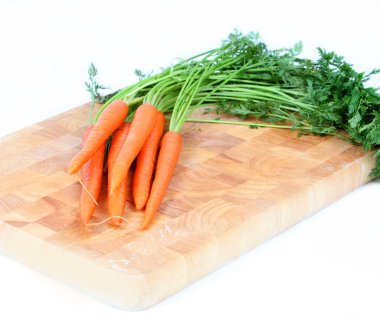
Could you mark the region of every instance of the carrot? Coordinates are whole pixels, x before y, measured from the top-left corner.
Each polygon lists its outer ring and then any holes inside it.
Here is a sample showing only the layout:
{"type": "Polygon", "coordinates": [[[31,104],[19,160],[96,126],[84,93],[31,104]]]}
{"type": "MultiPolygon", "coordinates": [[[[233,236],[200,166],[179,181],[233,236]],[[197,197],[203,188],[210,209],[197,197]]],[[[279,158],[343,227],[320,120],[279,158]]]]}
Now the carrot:
{"type": "Polygon", "coordinates": [[[102,112],[82,148],[73,158],[70,163],[68,169],[68,173],[71,174],[75,173],[94,155],[101,145],[105,143],[108,138],[118,127],[124,120],[128,113],[128,105],[120,100],[115,100],[109,104],[107,108],[102,112]]]}
{"type": "Polygon", "coordinates": [[[158,110],[153,105],[149,104],[144,104],[139,106],[136,111],[130,127],[129,133],[120,150],[117,156],[113,166],[110,171],[111,173],[109,190],[111,194],[120,184],[129,171],[130,166],[142,148],[149,137],[155,125],[158,110]]]}
{"type": "MultiPolygon", "coordinates": [[[[98,149],[94,155],[83,165],[82,170],[82,185],[83,185],[80,197],[79,205],[80,217],[81,221],[85,224],[90,220],[95,210],[97,204],[96,203],[99,197],[101,188],[103,170],[103,166],[105,150],[105,144],[102,144],[98,149]]],[[[86,130],[83,136],[83,145],[87,141],[94,127],[90,125],[86,130]]]]}
{"type": "Polygon", "coordinates": [[[137,157],[135,173],[133,179],[133,197],[135,205],[137,210],[141,210],[145,205],[148,199],[150,190],[152,177],[158,148],[164,130],[165,124],[165,117],[163,113],[157,110],[157,120],[155,126],[152,131],[147,142],[145,144],[140,152],[137,157]]]}
{"type": "Polygon", "coordinates": [[[164,197],[175,169],[180,153],[182,146],[182,138],[179,132],[175,131],[168,131],[163,137],[158,158],[155,177],[152,186],[150,195],[146,205],[144,220],[142,225],[142,229],[145,229],[152,221],[164,197]]]}
{"type": "MultiPolygon", "coordinates": [[[[108,212],[111,219],[111,224],[115,226],[120,226],[122,219],[119,217],[113,217],[116,216],[123,216],[126,204],[127,184],[127,176],[125,176],[122,182],[118,188],[114,190],[111,194],[108,194],[108,212]]],[[[123,123],[113,134],[108,155],[107,162],[109,170],[112,169],[115,159],[119,152],[121,147],[127,136],[130,128],[130,123],[123,123]]],[[[110,172],[107,176],[110,177],[110,172]]]]}

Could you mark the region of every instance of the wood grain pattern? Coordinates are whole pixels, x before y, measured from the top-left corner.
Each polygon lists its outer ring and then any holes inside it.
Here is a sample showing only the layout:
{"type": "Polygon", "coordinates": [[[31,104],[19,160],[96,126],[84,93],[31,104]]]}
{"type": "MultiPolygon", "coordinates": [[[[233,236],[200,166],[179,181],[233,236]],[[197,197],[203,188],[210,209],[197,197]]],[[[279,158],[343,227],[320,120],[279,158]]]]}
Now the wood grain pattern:
{"type": "MultiPolygon", "coordinates": [[[[164,299],[237,257],[250,250],[341,197],[348,192],[369,181],[368,175],[375,162],[371,154],[362,152],[362,148],[332,137],[306,136],[299,138],[291,131],[271,129],[254,130],[240,126],[187,123],[183,129],[184,147],[168,192],[152,227],[145,231],[137,231],[144,213],[135,211],[132,203],[128,202],[125,216],[130,221],[118,230],[105,224],[85,228],[79,223],[78,202],[80,187],[77,178],[66,173],[68,162],[80,147],[82,134],[86,125],[88,105],[84,105],[1,139],[0,182],[0,250],[10,256],[117,307],[133,310],[145,309],[164,299]]],[[[100,222],[108,216],[103,192],[92,222],[100,222]]]]}

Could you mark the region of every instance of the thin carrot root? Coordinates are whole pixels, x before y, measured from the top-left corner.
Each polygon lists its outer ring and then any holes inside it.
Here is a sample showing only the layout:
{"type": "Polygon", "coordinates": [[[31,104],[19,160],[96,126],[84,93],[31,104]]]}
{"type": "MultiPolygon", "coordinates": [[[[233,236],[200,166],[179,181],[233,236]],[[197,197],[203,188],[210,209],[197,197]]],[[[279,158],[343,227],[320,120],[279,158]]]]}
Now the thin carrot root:
{"type": "MultiPolygon", "coordinates": [[[[110,216],[105,219],[98,222],[87,223],[86,226],[90,227],[93,226],[101,225],[105,223],[110,220],[115,219],[119,219],[125,222],[129,222],[130,220],[122,216],[118,216],[117,215],[113,216],[110,216]]],[[[117,226],[121,226],[121,223],[120,225],[117,226]]],[[[116,226],[115,224],[114,226],[116,226]]]]}
{"type": "Polygon", "coordinates": [[[77,173],[73,174],[77,177],[78,181],[81,185],[83,189],[91,198],[97,207],[98,206],[99,206],[97,201],[94,197],[89,191],[83,183],[81,179],[78,175],[77,173]]]}

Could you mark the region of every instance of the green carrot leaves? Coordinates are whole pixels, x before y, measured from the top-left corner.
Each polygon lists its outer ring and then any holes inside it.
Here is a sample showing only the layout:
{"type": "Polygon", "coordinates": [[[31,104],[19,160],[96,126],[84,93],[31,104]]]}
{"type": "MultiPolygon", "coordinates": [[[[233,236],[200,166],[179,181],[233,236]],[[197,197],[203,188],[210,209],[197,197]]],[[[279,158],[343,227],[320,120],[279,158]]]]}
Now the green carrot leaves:
{"type": "MultiPolygon", "coordinates": [[[[171,115],[170,129],[179,131],[195,109],[202,106],[215,105],[218,114],[230,114],[242,117],[251,128],[264,127],[285,128],[295,130],[302,134],[335,135],[356,144],[361,144],[366,151],[376,149],[377,166],[372,171],[371,176],[380,176],[380,95],[377,89],[365,85],[372,75],[380,73],[379,68],[367,73],[358,72],[337,53],[318,48],[318,59],[308,59],[300,57],[302,50],[302,42],[296,43],[293,47],[271,50],[261,39],[258,33],[243,34],[235,29],[218,47],[178,62],[156,74],[145,74],[140,71],[135,71],[140,81],[120,90],[99,110],[98,115],[112,99],[122,99],[128,103],[136,105],[143,102],[153,104],[163,112],[171,115]]],[[[90,82],[85,84],[93,101],[99,98],[98,89],[105,89],[94,80],[97,73],[96,68],[91,64],[89,71],[90,82]]],[[[219,123],[224,122],[222,118],[212,122],[219,123]]],[[[237,121],[240,126],[245,122],[237,121]]]]}
{"type": "Polygon", "coordinates": [[[97,69],[93,63],[91,63],[88,69],[89,82],[85,82],[86,90],[90,93],[91,99],[92,104],[91,105],[89,113],[89,122],[91,125],[92,121],[92,115],[93,107],[96,102],[100,102],[102,98],[99,92],[99,90],[106,89],[108,88],[102,85],[101,85],[96,81],[95,77],[96,77],[98,73],[97,69]]]}

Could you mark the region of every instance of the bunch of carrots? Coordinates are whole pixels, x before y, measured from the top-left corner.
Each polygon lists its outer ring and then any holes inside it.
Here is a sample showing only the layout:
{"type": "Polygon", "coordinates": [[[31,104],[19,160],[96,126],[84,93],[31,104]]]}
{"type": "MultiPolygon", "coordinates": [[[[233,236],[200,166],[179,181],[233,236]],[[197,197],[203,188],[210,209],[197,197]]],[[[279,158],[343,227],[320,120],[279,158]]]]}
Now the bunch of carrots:
{"type": "Polygon", "coordinates": [[[136,167],[133,179],[133,199],[137,210],[145,209],[145,216],[141,228],[146,228],[152,221],[163,199],[178,158],[182,143],[181,137],[177,132],[169,131],[163,135],[165,126],[165,115],[150,104],[143,104],[138,107],[131,122],[125,122],[129,109],[127,104],[120,100],[114,100],[103,111],[95,124],[87,128],[83,137],[83,148],[72,158],[67,171],[72,174],[82,170],[82,181],[83,187],[80,199],[80,215],[83,223],[87,224],[93,215],[100,193],[102,181],[106,142],[110,140],[106,163],[108,171],[108,195],[107,199],[109,218],[112,225],[118,226],[122,223],[126,204],[127,186],[127,178],[132,162],[136,159],[136,167]],[[159,148],[159,153],[157,164],[156,159],[159,148]],[[153,184],[152,177],[154,172],[155,174],[153,184]]]}
{"type": "MultiPolygon", "coordinates": [[[[181,130],[184,124],[195,110],[202,106],[213,105],[227,101],[252,102],[262,103],[264,99],[276,99],[279,106],[292,107],[295,111],[300,105],[288,85],[289,93],[275,89],[264,74],[277,70],[272,58],[267,56],[262,44],[257,42],[257,38],[252,35],[245,36],[238,33],[232,35],[219,47],[182,61],[152,76],[141,76],[139,81],[117,92],[107,99],[92,121],[83,138],[83,147],[72,159],[68,168],[70,174],[76,173],[82,168],[82,191],[80,199],[80,215],[83,223],[88,224],[95,210],[101,187],[103,165],[106,164],[108,173],[108,207],[109,219],[114,226],[120,226],[123,220],[126,203],[127,179],[131,165],[136,159],[136,167],[133,180],[133,199],[137,210],[145,209],[145,214],[140,228],[147,228],[153,221],[167,190],[181,152],[182,143],[181,130]],[[170,120],[168,130],[164,135],[165,121],[165,113],[170,120]]],[[[89,89],[94,104],[94,98],[97,94],[95,87],[101,87],[93,81],[93,89],[89,89]]],[[[89,114],[91,120],[92,110],[92,106],[89,114]]]]}
{"type": "MultiPolygon", "coordinates": [[[[305,133],[324,135],[334,135],[356,143],[366,142],[367,149],[378,145],[378,139],[370,133],[377,131],[375,119],[376,112],[367,115],[368,124],[363,126],[361,137],[357,138],[358,132],[350,126],[358,123],[352,116],[349,106],[343,103],[338,111],[331,109],[332,103],[343,99],[334,90],[335,85],[326,86],[326,76],[332,82],[337,82],[345,87],[354,85],[368,98],[363,110],[378,110],[378,93],[362,88],[365,77],[358,75],[361,81],[339,73],[351,68],[338,57],[338,64],[331,64],[332,59],[329,53],[321,53],[321,58],[315,62],[300,58],[301,46],[300,42],[290,49],[269,50],[256,34],[251,33],[244,35],[235,30],[219,47],[178,62],[154,75],[139,75],[139,81],[101,99],[103,104],[92,120],[92,110],[95,100],[99,99],[98,88],[103,88],[92,79],[96,69],[89,70],[91,84],[86,84],[93,102],[90,111],[90,124],[83,135],[83,147],[72,159],[67,171],[72,175],[82,169],[82,191],[80,199],[80,218],[86,225],[90,220],[96,207],[100,192],[104,165],[107,165],[108,207],[109,218],[113,226],[120,226],[124,218],[127,190],[127,181],[132,162],[137,161],[133,181],[133,199],[137,210],[146,209],[141,228],[147,228],[153,221],[167,190],[179,157],[182,145],[181,130],[186,121],[190,121],[245,125],[253,128],[266,127],[290,129],[305,133]],[[243,117],[253,116],[256,122],[213,119],[190,119],[193,110],[208,106],[219,106],[218,111],[243,117]],[[354,137],[341,136],[339,128],[354,133],[354,137]],[[169,118],[168,131],[164,134],[165,120],[169,118]],[[351,119],[341,124],[333,119],[351,119]],[[367,136],[366,131],[371,126],[376,126],[367,136]]],[[[380,174],[380,153],[378,153],[378,162],[374,174],[380,174]]],[[[357,98],[353,95],[352,99],[356,104],[357,98]]]]}
{"type": "Polygon", "coordinates": [[[107,186],[109,218],[113,226],[120,226],[123,220],[126,201],[128,173],[132,164],[136,159],[136,167],[133,179],[133,199],[137,210],[146,209],[141,228],[144,229],[150,225],[164,197],[179,158],[182,145],[182,137],[180,133],[183,125],[194,110],[208,101],[210,97],[241,70],[235,71],[225,77],[211,81],[210,76],[217,71],[239,61],[241,57],[220,61],[221,56],[211,57],[217,51],[211,51],[201,55],[203,59],[195,61],[184,61],[168,71],[147,78],[127,88],[107,101],[99,111],[93,122],[84,133],[82,149],[72,158],[67,173],[72,174],[82,171],[82,190],[80,200],[80,216],[83,223],[88,224],[95,210],[101,189],[103,164],[106,164],[108,173],[107,186]],[[165,121],[165,113],[171,113],[169,129],[164,135],[165,121]],[[136,105],[131,122],[128,114],[131,107],[136,105]],[[201,90],[207,86],[210,90],[202,94],[201,90]],[[108,152],[105,145],[109,142],[108,152]]]}

